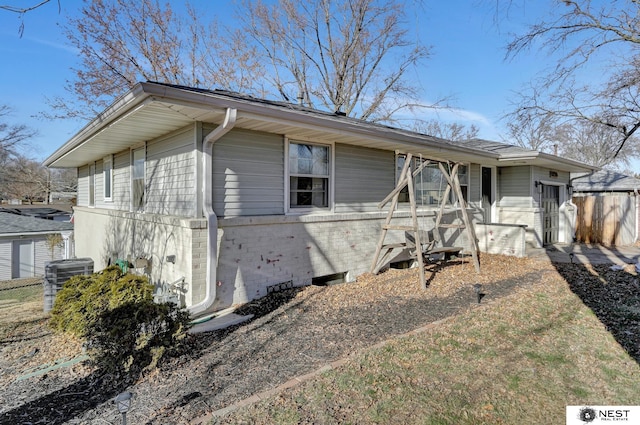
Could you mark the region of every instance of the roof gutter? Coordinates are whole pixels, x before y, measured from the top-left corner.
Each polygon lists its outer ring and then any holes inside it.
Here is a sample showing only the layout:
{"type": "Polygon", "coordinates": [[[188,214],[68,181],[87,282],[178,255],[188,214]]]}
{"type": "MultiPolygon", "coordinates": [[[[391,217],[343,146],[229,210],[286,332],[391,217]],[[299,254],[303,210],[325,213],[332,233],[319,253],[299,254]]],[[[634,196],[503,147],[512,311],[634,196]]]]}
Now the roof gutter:
{"type": "Polygon", "coordinates": [[[205,297],[202,301],[189,307],[188,310],[192,316],[201,315],[211,308],[215,300],[216,295],[217,275],[217,260],[218,256],[217,247],[217,240],[218,220],[213,209],[212,172],[212,166],[213,144],[232,129],[235,126],[237,117],[237,109],[227,108],[224,122],[216,128],[203,139],[203,156],[204,168],[202,177],[203,181],[202,187],[204,191],[203,206],[203,210],[208,222],[208,234],[207,249],[206,272],[205,284],[206,288],[205,297]]]}

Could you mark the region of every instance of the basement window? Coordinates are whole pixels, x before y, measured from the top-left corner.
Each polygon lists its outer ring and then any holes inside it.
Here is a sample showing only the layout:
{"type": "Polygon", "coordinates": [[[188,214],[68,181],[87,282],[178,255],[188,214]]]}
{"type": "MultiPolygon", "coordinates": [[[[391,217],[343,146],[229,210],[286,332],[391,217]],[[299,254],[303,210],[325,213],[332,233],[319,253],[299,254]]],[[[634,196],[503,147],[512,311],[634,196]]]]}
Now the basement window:
{"type": "Polygon", "coordinates": [[[338,284],[345,283],[347,274],[347,272],[343,272],[339,273],[331,274],[312,278],[311,284],[317,286],[328,286],[338,284]]]}

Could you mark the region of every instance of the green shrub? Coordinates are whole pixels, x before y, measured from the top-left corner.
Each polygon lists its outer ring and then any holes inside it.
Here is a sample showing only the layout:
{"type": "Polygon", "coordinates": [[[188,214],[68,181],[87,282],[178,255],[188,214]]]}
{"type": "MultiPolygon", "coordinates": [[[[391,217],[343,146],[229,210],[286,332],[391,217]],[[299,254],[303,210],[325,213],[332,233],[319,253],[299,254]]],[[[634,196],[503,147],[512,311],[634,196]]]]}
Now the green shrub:
{"type": "Polygon", "coordinates": [[[119,267],[114,266],[88,276],[75,276],[65,283],[61,291],[57,293],[49,324],[51,328],[58,332],[65,332],[86,340],[90,355],[98,367],[109,371],[154,368],[163,357],[179,347],[186,334],[190,318],[188,313],[171,304],[157,304],[153,302],[153,287],[146,277],[130,274],[123,274],[119,267]]]}
{"type": "Polygon", "coordinates": [[[56,295],[56,299],[51,312],[51,319],[49,323],[54,330],[71,334],[81,338],[86,338],[88,327],[100,317],[104,312],[129,302],[153,300],[153,287],[146,277],[129,274],[124,275],[119,267],[111,266],[100,272],[85,276],[75,276],[66,282],[61,290],[56,295]]]}

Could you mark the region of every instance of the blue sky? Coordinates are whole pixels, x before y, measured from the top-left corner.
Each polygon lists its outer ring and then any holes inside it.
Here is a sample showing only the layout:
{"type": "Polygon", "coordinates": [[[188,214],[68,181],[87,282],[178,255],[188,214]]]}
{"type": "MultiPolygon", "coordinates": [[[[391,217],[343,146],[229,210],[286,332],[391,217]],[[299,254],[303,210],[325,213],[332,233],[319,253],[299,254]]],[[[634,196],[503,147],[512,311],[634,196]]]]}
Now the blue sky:
{"type": "MultiPolygon", "coordinates": [[[[530,5],[526,11],[512,11],[510,19],[495,26],[491,0],[414,0],[415,7],[408,14],[412,28],[423,43],[432,46],[432,56],[414,75],[425,89],[425,103],[443,96],[451,96],[455,111],[438,113],[438,118],[477,125],[483,138],[498,140],[504,132],[500,117],[510,109],[509,98],[546,66],[551,65],[536,51],[506,63],[504,47],[509,38],[508,33],[524,29],[524,22],[533,21],[539,11],[530,5]]],[[[47,108],[44,97],[64,94],[63,88],[67,79],[73,78],[70,68],[76,64],[78,54],[66,45],[66,40],[59,26],[68,16],[77,14],[82,2],[76,0],[61,0],[62,11],[58,14],[58,4],[54,1],[24,16],[24,35],[19,37],[20,18],[15,14],[0,10],[0,54],[4,59],[0,71],[0,104],[10,105],[14,110],[9,123],[26,125],[38,131],[38,136],[32,140],[33,149],[29,153],[33,158],[44,159],[84,126],[86,122],[62,120],[53,122],[34,117],[47,108]]],[[[192,1],[197,5],[202,4],[207,13],[225,17],[232,16],[232,1],[228,0],[192,1]]],[[[24,3],[16,0],[13,4],[24,3]]]]}

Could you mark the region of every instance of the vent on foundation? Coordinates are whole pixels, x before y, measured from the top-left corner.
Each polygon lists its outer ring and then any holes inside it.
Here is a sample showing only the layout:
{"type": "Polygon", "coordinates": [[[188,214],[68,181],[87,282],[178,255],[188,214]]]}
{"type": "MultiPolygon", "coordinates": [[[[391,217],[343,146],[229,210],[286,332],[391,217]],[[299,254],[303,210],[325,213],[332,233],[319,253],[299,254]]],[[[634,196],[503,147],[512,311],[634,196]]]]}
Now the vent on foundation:
{"type": "Polygon", "coordinates": [[[279,292],[284,290],[293,288],[293,284],[292,281],[286,281],[288,282],[283,282],[273,285],[267,287],[267,293],[279,292]]]}

